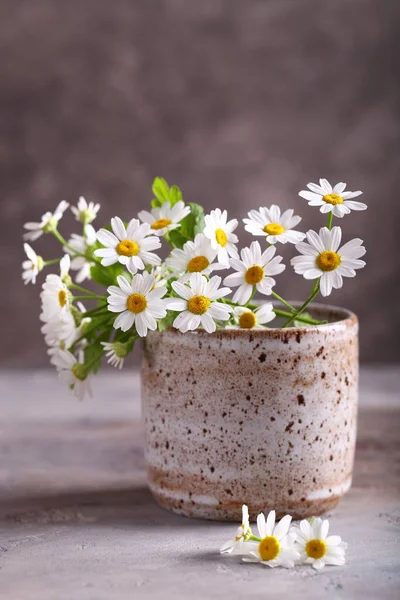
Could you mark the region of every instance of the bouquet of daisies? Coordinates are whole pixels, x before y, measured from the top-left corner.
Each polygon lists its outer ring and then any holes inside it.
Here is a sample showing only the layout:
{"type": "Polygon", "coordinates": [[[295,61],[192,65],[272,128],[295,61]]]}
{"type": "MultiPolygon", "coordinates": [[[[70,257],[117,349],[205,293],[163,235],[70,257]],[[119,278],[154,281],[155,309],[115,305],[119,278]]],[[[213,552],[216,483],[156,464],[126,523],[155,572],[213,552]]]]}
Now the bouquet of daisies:
{"type": "Polygon", "coordinates": [[[181,191],[176,185],[169,186],[163,178],[155,178],[152,189],[154,195],[150,211],[143,211],[126,223],[116,215],[110,224],[96,231],[92,224],[101,206],[81,198],[71,209],[81,227],[80,234],[74,233],[67,239],[59,232],[59,224],[69,204],[63,200],[53,213],[46,212],[39,222],[25,223],[25,239],[32,243],[44,234],[54,236],[61,246],[61,256],[47,260],[38,255],[28,243],[23,244],[28,259],[22,263],[24,283],[35,283],[39,273],[51,265],[59,265],[59,274],[47,274],[41,291],[43,332],[51,362],[79,399],[90,390],[90,375],[98,371],[103,356],[115,367],[121,368],[137,339],[145,337],[148,332],[173,327],[183,333],[201,328],[211,334],[218,328],[265,328],[278,316],[284,319],[283,327],[294,325],[316,325],[321,324],[304,311],[319,293],[326,297],[343,285],[343,277],[353,277],[366,263],[359,259],[366,253],[361,239],[356,238],[341,246],[342,232],[339,226],[332,227],[333,216],[340,218],[354,210],[365,210],[366,204],[352,200],[362,193],[345,191],[346,185],[340,182],[333,187],[323,178],[319,185],[311,183],[299,195],[327,216],[327,225],[316,231],[301,232],[296,229],[302,219],[290,209],[283,212],[275,205],[250,211],[244,221],[245,229],[258,239],[238,252],[237,219],[228,220],[227,211],[216,208],[206,215],[200,205],[193,203],[185,204],[181,191]],[[294,307],[275,291],[276,277],[286,269],[276,248],[279,244],[293,244],[299,254],[290,260],[295,272],[313,282],[309,296],[300,307],[294,307]],[[158,254],[163,239],[170,247],[170,253],[163,262],[158,254]],[[85,279],[98,285],[86,287],[85,279]],[[254,301],[256,293],[262,298],[254,301]],[[271,296],[278,302],[273,306],[271,296]]]}

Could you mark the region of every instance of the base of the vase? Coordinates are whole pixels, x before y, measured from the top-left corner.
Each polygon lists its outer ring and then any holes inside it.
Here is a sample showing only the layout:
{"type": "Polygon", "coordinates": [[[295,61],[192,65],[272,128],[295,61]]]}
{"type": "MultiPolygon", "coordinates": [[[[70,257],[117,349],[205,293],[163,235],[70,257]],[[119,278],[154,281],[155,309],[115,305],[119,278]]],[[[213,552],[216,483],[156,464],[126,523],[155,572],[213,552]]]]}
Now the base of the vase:
{"type": "MultiPolygon", "coordinates": [[[[229,504],[216,503],[211,503],[212,499],[206,496],[193,496],[189,499],[184,499],[177,496],[172,496],[167,492],[156,490],[150,483],[150,490],[157,503],[163,508],[178,514],[189,518],[220,521],[231,521],[240,522],[242,515],[242,504],[237,502],[233,502],[229,504]]],[[[254,521],[259,513],[275,509],[279,519],[283,516],[289,514],[296,520],[320,515],[329,511],[336,507],[344,494],[317,500],[286,503],[283,505],[270,506],[263,503],[257,504],[250,501],[248,504],[250,519],[254,521]]]]}

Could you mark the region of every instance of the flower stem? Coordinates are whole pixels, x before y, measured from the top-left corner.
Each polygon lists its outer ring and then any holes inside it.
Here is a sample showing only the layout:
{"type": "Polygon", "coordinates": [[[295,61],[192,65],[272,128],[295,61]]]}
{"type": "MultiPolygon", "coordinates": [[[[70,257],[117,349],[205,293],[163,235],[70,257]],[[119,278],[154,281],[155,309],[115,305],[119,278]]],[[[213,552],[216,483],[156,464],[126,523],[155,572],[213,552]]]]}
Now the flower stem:
{"type": "MultiPolygon", "coordinates": [[[[319,325],[327,323],[327,321],[321,321],[308,317],[301,315],[297,318],[297,315],[295,319],[305,323],[313,325],[319,325]]],[[[292,317],[292,313],[278,309],[274,308],[274,311],[277,316],[281,316],[285,317],[290,318],[292,317]]]]}
{"type": "Polygon", "coordinates": [[[90,295],[86,295],[74,296],[74,300],[90,300],[101,299],[105,299],[103,298],[105,297],[93,294],[92,294],[90,295]]]}
{"type": "Polygon", "coordinates": [[[283,328],[289,327],[295,320],[300,320],[300,318],[299,318],[301,314],[313,300],[317,295],[319,292],[319,277],[315,282],[312,291],[310,295],[300,308],[298,309],[294,315],[292,315],[290,319],[284,324],[283,328]]]}
{"type": "Polygon", "coordinates": [[[327,226],[329,230],[332,228],[333,214],[331,211],[329,214],[328,212],[328,222],[327,226]]]}
{"type": "Polygon", "coordinates": [[[59,263],[61,259],[59,258],[55,258],[57,259],[53,259],[46,261],[44,261],[44,266],[52,265],[53,264],[59,263]]]}
{"type": "Polygon", "coordinates": [[[99,297],[103,298],[103,296],[98,296],[89,290],[78,285],[73,283],[71,283],[70,288],[75,289],[84,293],[84,294],[91,295],[95,297],[99,297]]]}
{"type": "Polygon", "coordinates": [[[279,301],[290,309],[291,312],[296,312],[296,310],[291,304],[286,301],[279,295],[276,292],[272,291],[272,295],[279,301]]]}
{"type": "Polygon", "coordinates": [[[257,537],[253,535],[252,535],[245,541],[254,541],[261,542],[261,538],[257,537]]]}

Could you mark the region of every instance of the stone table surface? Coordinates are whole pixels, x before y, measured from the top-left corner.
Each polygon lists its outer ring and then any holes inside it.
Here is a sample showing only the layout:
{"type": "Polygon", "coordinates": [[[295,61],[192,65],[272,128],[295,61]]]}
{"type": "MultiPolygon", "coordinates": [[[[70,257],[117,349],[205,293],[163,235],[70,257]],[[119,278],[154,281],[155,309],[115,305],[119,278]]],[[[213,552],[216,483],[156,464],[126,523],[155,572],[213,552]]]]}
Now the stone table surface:
{"type": "Polygon", "coordinates": [[[139,379],[135,372],[107,372],[96,379],[94,398],[80,403],[65,391],[52,372],[3,372],[0,377],[0,598],[6,600],[95,600],[172,598],[190,600],[259,598],[312,599],[370,598],[376,600],[400,597],[400,482],[400,399],[400,368],[364,368],[361,378],[361,405],[354,482],[347,496],[329,516],[332,531],[341,535],[349,544],[348,561],[344,567],[328,567],[319,573],[306,566],[294,570],[272,569],[241,563],[239,558],[219,556],[218,547],[236,531],[236,524],[195,521],[166,512],[155,504],[146,486],[140,418],[139,379]]]}

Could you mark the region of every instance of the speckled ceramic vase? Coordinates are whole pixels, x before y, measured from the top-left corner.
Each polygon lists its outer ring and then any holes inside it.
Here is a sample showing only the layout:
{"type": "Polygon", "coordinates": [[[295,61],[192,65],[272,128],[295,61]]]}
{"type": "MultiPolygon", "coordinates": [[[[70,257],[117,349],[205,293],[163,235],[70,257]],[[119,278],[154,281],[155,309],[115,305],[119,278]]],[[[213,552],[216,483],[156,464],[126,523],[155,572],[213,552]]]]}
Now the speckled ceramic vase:
{"type": "Polygon", "coordinates": [[[223,520],[240,520],[242,503],[246,503],[253,519],[259,511],[276,509],[278,514],[291,514],[295,518],[317,515],[334,507],[351,486],[356,434],[358,391],[358,322],[355,315],[345,310],[329,306],[315,305],[310,312],[318,319],[329,319],[329,324],[311,327],[255,330],[237,329],[220,330],[211,335],[201,330],[182,334],[175,330],[150,333],[145,341],[142,369],[142,399],[145,428],[148,480],[151,491],[161,506],[190,517],[223,520]]]}

